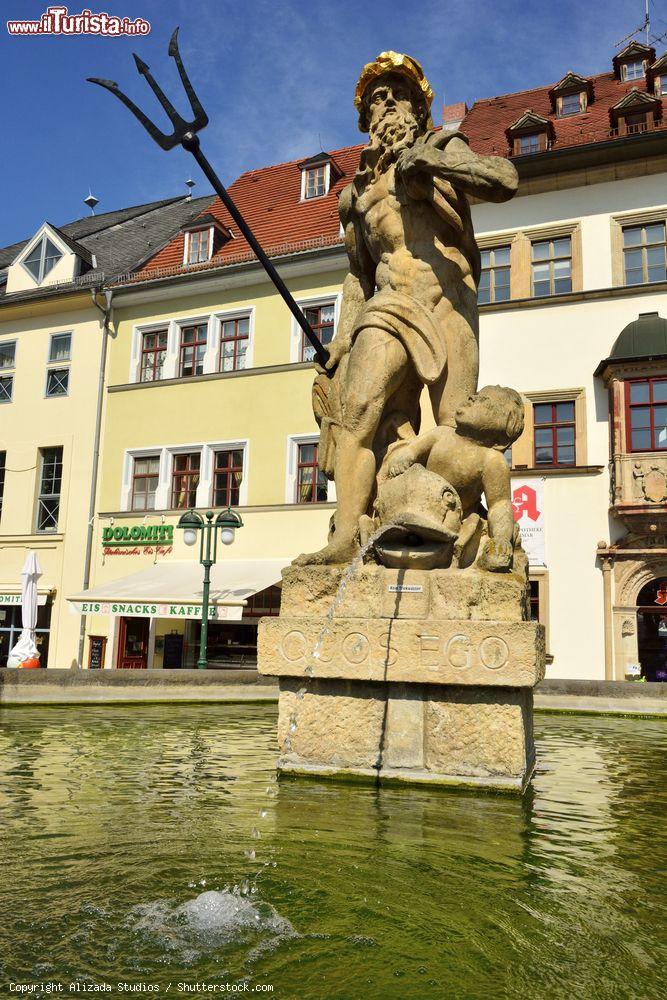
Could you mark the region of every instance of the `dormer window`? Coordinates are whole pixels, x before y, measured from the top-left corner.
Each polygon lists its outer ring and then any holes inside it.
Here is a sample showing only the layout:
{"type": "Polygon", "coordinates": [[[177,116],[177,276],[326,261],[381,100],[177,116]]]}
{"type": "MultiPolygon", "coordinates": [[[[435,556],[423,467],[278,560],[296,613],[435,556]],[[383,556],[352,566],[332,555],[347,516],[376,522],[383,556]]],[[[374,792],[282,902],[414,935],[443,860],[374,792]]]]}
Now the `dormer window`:
{"type": "Polygon", "coordinates": [[[559,116],[562,117],[578,114],[586,110],[586,96],[585,92],[565,94],[559,99],[559,116]]]}
{"type": "Polygon", "coordinates": [[[552,126],[549,120],[529,109],[505,131],[510,144],[510,155],[514,156],[521,155],[530,155],[545,151],[550,148],[550,141],[552,134],[552,126]]]}
{"type": "Polygon", "coordinates": [[[311,168],[305,171],[304,198],[308,199],[320,197],[327,193],[327,165],[322,165],[317,167],[311,168]]]}
{"type": "Polygon", "coordinates": [[[183,266],[194,266],[211,260],[221,247],[232,238],[232,233],[228,228],[210,213],[206,213],[197,217],[189,224],[183,228],[184,236],[184,247],[183,266]]]}
{"type": "Polygon", "coordinates": [[[585,112],[593,98],[593,85],[590,80],[579,75],[570,70],[549,92],[553,112],[560,118],[585,112]]]}
{"type": "Polygon", "coordinates": [[[517,142],[518,147],[516,151],[521,155],[531,154],[536,153],[545,148],[544,141],[544,133],[532,133],[518,137],[517,142]]]}
{"type": "Polygon", "coordinates": [[[625,81],[630,81],[642,79],[644,77],[646,70],[646,64],[645,60],[633,60],[628,62],[623,63],[621,67],[621,79],[625,81]]]}
{"type": "Polygon", "coordinates": [[[652,92],[656,98],[663,98],[667,97],[667,53],[664,53],[659,59],[649,66],[647,73],[647,90],[652,92]]]}
{"type": "Polygon", "coordinates": [[[203,229],[186,234],[187,247],[186,264],[195,264],[207,261],[210,257],[210,229],[203,229]]]}
{"type": "Polygon", "coordinates": [[[333,183],[342,175],[342,171],[330,155],[324,151],[297,164],[301,174],[300,200],[305,201],[323,197],[328,194],[333,183]]]}
{"type": "Polygon", "coordinates": [[[655,59],[655,49],[648,45],[633,40],[620,52],[612,59],[615,76],[623,82],[643,80],[649,67],[655,59]]]}
{"type": "Polygon", "coordinates": [[[97,266],[95,257],[87,247],[48,222],[44,222],[37,232],[27,241],[7,268],[7,278],[6,291],[8,295],[35,289],[36,286],[71,283],[84,273],[97,266]]]}
{"type": "Polygon", "coordinates": [[[579,113],[581,109],[580,104],[580,95],[577,93],[563,95],[560,99],[559,106],[560,116],[567,116],[579,113]]]}
{"type": "Polygon", "coordinates": [[[662,113],[662,101],[640,89],[633,89],[616,104],[610,110],[611,125],[619,136],[637,134],[652,130],[655,126],[662,113]]]}
{"type": "Polygon", "coordinates": [[[47,236],[43,236],[30,253],[22,263],[36,282],[40,284],[58,262],[62,258],[63,254],[47,236]]]}

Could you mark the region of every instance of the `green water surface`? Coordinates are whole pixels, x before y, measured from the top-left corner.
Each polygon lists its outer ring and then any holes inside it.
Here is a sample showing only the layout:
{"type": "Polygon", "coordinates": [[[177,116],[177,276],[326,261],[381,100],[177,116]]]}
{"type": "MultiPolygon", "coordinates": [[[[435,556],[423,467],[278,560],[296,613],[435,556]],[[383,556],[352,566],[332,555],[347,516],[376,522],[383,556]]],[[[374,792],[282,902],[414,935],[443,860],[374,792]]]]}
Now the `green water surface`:
{"type": "Polygon", "coordinates": [[[63,983],[64,995],[90,995],[94,984],[111,984],[111,995],[123,995],[122,982],[144,995],[192,996],[194,984],[235,985],[237,996],[271,985],[275,998],[552,998],[605,999],[667,997],[663,900],[666,724],[657,720],[545,716],[536,717],[537,772],[525,798],[299,781],[274,781],[276,709],[273,705],[25,708],[0,712],[0,997],[16,996],[12,984],[63,983]]]}

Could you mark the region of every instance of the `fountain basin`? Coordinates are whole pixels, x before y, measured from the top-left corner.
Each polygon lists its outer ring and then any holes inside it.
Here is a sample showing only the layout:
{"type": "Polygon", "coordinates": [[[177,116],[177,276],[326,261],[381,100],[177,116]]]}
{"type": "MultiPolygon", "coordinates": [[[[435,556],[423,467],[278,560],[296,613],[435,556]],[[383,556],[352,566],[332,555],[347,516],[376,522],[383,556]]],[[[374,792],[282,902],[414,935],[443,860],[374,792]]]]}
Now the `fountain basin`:
{"type": "Polygon", "coordinates": [[[5,859],[1,995],[11,996],[9,982],[58,981],[90,990],[92,982],[116,982],[153,983],[174,996],[177,982],[217,984],[219,992],[273,985],[272,997],[322,1000],[323,996],[396,1000],[454,997],[575,997],[579,1000],[662,996],[667,985],[665,968],[659,957],[664,941],[663,923],[656,917],[664,894],[661,866],[653,861],[665,808],[667,728],[661,719],[535,714],[537,763],[526,795],[446,794],[424,783],[401,787],[298,780],[274,781],[275,705],[199,705],[0,708],[0,846],[5,859]],[[244,879],[256,890],[242,896],[244,879]],[[256,824],[262,840],[250,835],[256,824]]]}
{"type": "Polygon", "coordinates": [[[526,620],[525,579],[519,574],[495,574],[478,570],[398,571],[379,566],[365,566],[339,599],[340,573],[328,567],[292,568],[284,573],[280,617],[263,619],[259,628],[258,663],[260,673],[279,679],[278,769],[283,773],[370,780],[375,782],[400,781],[523,792],[535,764],[532,728],[533,687],[545,676],[544,627],[526,620]]]}

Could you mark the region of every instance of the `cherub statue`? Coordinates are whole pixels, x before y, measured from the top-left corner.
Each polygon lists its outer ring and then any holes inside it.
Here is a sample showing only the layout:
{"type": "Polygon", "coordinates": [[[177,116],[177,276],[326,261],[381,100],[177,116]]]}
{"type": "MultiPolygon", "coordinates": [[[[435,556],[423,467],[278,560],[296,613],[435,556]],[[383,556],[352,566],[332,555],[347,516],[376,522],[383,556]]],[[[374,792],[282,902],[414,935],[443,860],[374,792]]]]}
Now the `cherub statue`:
{"type": "Polygon", "coordinates": [[[430,472],[436,473],[455,489],[460,499],[462,510],[462,527],[457,546],[458,554],[479,530],[484,513],[480,503],[483,494],[486,502],[488,539],[476,562],[479,568],[495,571],[510,570],[517,537],[511,501],[510,471],[503,453],[522,433],[524,424],[524,406],[520,394],[509,388],[498,386],[485,386],[458,408],[455,415],[456,426],[438,426],[408,441],[399,441],[388,451],[383,472],[390,477],[397,477],[416,464],[422,464],[430,472]]]}

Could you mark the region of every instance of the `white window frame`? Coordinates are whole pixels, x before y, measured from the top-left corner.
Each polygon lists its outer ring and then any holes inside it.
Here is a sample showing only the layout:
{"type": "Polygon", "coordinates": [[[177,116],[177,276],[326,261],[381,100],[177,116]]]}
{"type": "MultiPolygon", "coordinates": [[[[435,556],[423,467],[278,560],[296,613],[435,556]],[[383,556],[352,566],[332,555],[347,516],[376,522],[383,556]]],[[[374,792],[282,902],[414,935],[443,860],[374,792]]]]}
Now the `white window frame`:
{"type": "Polygon", "coordinates": [[[57,534],[61,523],[65,480],[65,448],[61,445],[56,446],[39,446],[38,451],[35,503],[33,518],[34,534],[57,534]],[[58,495],[58,510],[55,527],[49,528],[39,528],[40,503],[44,497],[53,496],[57,494],[46,494],[42,492],[44,469],[44,452],[51,450],[61,449],[61,474],[60,491],[58,495]]]}
{"type": "Polygon", "coordinates": [[[330,188],[331,168],[330,162],[327,162],[314,165],[310,167],[303,167],[301,171],[301,186],[300,201],[313,201],[326,196],[329,192],[330,188]],[[320,169],[318,168],[325,167],[325,189],[323,194],[314,196],[310,198],[306,196],[307,186],[307,175],[310,171],[320,169]]]}
{"type": "Polygon", "coordinates": [[[73,331],[68,330],[51,332],[49,339],[49,348],[47,358],[47,365],[52,365],[58,367],[63,367],[67,364],[71,363],[73,350],[73,341],[74,335],[73,331]],[[62,337],[69,337],[70,341],[69,352],[67,358],[60,360],[56,360],[51,358],[54,340],[62,337]]]}
{"type": "Polygon", "coordinates": [[[71,366],[73,351],[73,345],[74,333],[70,330],[63,330],[50,333],[49,338],[46,362],[44,389],[44,399],[58,399],[67,398],[70,394],[71,366]],[[48,388],[50,374],[54,371],[62,371],[67,371],[67,391],[63,393],[49,393],[48,388]],[[51,360],[51,355],[55,338],[69,337],[69,352],[67,358],[59,361],[55,360],[51,360]]]}
{"type": "Polygon", "coordinates": [[[247,507],[248,481],[249,439],[241,438],[207,443],[203,446],[200,479],[200,487],[204,488],[205,496],[201,506],[207,506],[211,509],[218,509],[213,507],[213,479],[215,459],[215,453],[219,451],[238,450],[243,451],[243,476],[239,491],[239,507],[247,507]]]}
{"type": "Polygon", "coordinates": [[[249,317],[249,329],[245,368],[237,371],[244,371],[253,367],[254,361],[255,317],[255,305],[231,310],[217,311],[212,316],[212,347],[214,371],[219,372],[219,359],[222,335],[222,322],[249,317]]]}
{"type": "MultiPolygon", "coordinates": [[[[215,337],[215,316],[211,313],[203,313],[184,317],[166,318],[159,322],[153,322],[146,324],[133,325],[129,378],[131,384],[140,383],[141,347],[144,334],[168,329],[167,348],[161,381],[180,379],[179,370],[181,330],[186,326],[206,324],[207,328],[207,344],[204,356],[203,374],[211,374],[216,372],[215,337]]],[[[143,383],[147,385],[156,383],[143,383]]]]}
{"type": "Polygon", "coordinates": [[[1,340],[1,345],[5,347],[10,345],[14,345],[14,353],[13,364],[1,367],[0,368],[0,375],[3,375],[7,373],[14,373],[16,366],[16,357],[18,346],[18,338],[1,340]]]}
{"type": "MultiPolygon", "coordinates": [[[[334,303],[334,339],[337,335],[342,297],[341,291],[305,298],[300,297],[296,302],[302,310],[334,303]]],[[[296,319],[292,318],[290,340],[290,363],[306,363],[301,361],[301,344],[303,332],[296,319]]]]}
{"type": "Polygon", "coordinates": [[[213,248],[214,226],[212,226],[185,232],[184,237],[184,242],[183,267],[194,267],[211,259],[213,248]],[[191,232],[205,232],[208,228],[208,255],[205,261],[201,261],[190,263],[188,261],[190,241],[191,232]]]}
{"type": "Polygon", "coordinates": [[[61,243],[57,238],[49,226],[42,226],[33,239],[24,250],[19,263],[32,282],[39,286],[46,280],[53,270],[67,254],[70,250],[61,243]],[[48,240],[55,245],[60,252],[60,257],[46,275],[42,273],[45,260],[45,241],[48,240]],[[40,242],[43,248],[40,260],[40,277],[36,278],[35,276],[26,265],[25,262],[35,249],[40,242]]]}
{"type": "Polygon", "coordinates": [[[621,78],[623,82],[631,82],[641,80],[646,73],[647,63],[646,59],[630,59],[622,63],[621,78]],[[628,69],[630,65],[637,66],[635,65],[640,64],[642,68],[642,72],[637,76],[628,76],[628,69]]]}
{"type": "Polygon", "coordinates": [[[0,373],[0,378],[5,379],[10,379],[10,389],[9,398],[0,398],[0,405],[9,404],[13,401],[13,394],[15,374],[13,370],[6,369],[0,373]]]}
{"type": "Polygon", "coordinates": [[[45,372],[44,395],[44,399],[58,399],[67,398],[70,394],[70,374],[71,372],[70,365],[66,364],[64,365],[52,364],[47,367],[45,372]],[[52,373],[60,371],[67,371],[67,392],[51,393],[48,392],[49,377],[52,373]]]}
{"type": "MultiPolygon", "coordinates": [[[[216,372],[216,359],[214,349],[214,329],[215,325],[213,313],[204,313],[174,320],[174,334],[175,338],[173,346],[174,356],[173,362],[174,368],[174,378],[197,378],[201,376],[180,376],[180,354],[181,332],[183,328],[196,325],[206,325],[206,346],[203,361],[203,374],[211,374],[216,372]]],[[[169,348],[165,364],[165,368],[169,357],[169,348]]]]}
{"type": "MultiPolygon", "coordinates": [[[[204,446],[201,442],[182,445],[168,446],[164,449],[166,462],[166,486],[167,494],[165,500],[165,509],[171,510],[171,492],[172,486],[173,464],[174,457],[177,455],[199,452],[200,456],[200,480],[197,488],[195,500],[195,507],[208,507],[207,500],[203,486],[203,471],[205,458],[203,454],[204,446]]],[[[156,492],[156,503],[157,501],[157,490],[156,492]]]]}
{"type": "Polygon", "coordinates": [[[165,350],[165,357],[161,379],[151,381],[163,381],[168,377],[173,377],[173,375],[165,375],[170,359],[171,327],[171,320],[163,323],[149,326],[133,327],[130,380],[143,384],[151,384],[149,380],[143,383],[141,378],[143,351],[143,342],[144,336],[156,333],[167,332],[167,342],[165,350]]]}
{"type": "Polygon", "coordinates": [[[667,72],[661,73],[656,76],[654,82],[654,95],[658,97],[667,97],[667,72]]]}
{"type": "Polygon", "coordinates": [[[173,328],[174,320],[166,319],[161,322],[155,322],[148,324],[141,324],[133,325],[132,332],[129,383],[140,383],[141,375],[141,363],[143,339],[144,334],[158,332],[167,329],[167,345],[162,381],[168,378],[174,378],[174,335],[173,328]]]}
{"type": "Polygon", "coordinates": [[[158,504],[158,499],[162,482],[163,458],[163,448],[151,449],[136,449],[125,453],[123,472],[123,493],[128,495],[122,497],[121,509],[133,512],[142,517],[153,515],[157,509],[161,509],[158,504]],[[134,465],[137,459],[154,457],[158,456],[158,483],[155,494],[155,508],[143,510],[132,508],[134,477],[134,465]]]}
{"type": "MultiPolygon", "coordinates": [[[[144,458],[159,455],[159,474],[155,497],[155,510],[162,510],[167,509],[169,483],[165,479],[166,462],[164,445],[127,449],[124,451],[120,506],[119,510],[131,512],[134,461],[138,458],[144,458]]],[[[137,515],[145,516],[152,515],[155,511],[136,511],[137,515]]]]}
{"type": "Polygon", "coordinates": [[[183,444],[162,444],[150,447],[126,449],[124,453],[120,503],[120,511],[131,512],[134,459],[159,455],[159,469],[158,484],[155,495],[155,511],[136,511],[137,515],[153,514],[156,512],[170,510],[170,498],[174,455],[200,452],[200,481],[197,488],[196,501],[196,508],[210,508],[212,500],[214,457],[216,451],[227,450],[243,450],[243,478],[239,492],[239,507],[247,506],[249,457],[250,447],[248,438],[183,444]]]}
{"type": "MultiPolygon", "coordinates": [[[[319,444],[320,438],[318,433],[290,434],[287,439],[286,458],[285,504],[297,507],[296,491],[298,456],[299,445],[306,444],[319,444]]],[[[327,502],[331,503],[337,501],[334,481],[327,481],[327,502]]],[[[316,508],[319,504],[311,503],[306,506],[316,508]]]]}

